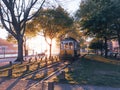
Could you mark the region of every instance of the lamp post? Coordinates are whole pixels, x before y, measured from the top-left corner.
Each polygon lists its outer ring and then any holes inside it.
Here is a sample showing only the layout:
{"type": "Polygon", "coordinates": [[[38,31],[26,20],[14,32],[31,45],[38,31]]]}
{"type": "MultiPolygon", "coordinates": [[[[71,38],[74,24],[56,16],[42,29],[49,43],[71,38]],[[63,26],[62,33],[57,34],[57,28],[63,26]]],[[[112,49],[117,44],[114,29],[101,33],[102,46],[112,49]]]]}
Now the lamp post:
{"type": "Polygon", "coordinates": [[[6,46],[5,46],[0,47],[2,48],[3,56],[3,58],[5,58],[6,50],[6,46]]]}

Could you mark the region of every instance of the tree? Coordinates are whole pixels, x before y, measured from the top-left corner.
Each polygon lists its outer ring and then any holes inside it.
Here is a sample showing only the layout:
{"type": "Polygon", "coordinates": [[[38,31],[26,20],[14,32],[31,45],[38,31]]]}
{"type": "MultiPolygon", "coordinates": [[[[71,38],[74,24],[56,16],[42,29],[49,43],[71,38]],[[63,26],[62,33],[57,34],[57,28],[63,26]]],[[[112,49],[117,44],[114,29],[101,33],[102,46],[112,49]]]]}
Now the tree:
{"type": "MultiPolygon", "coordinates": [[[[26,44],[27,40],[28,40],[36,36],[37,36],[40,31],[40,29],[38,29],[37,25],[35,28],[34,26],[35,24],[30,21],[31,22],[28,22],[26,26],[26,30],[23,38],[23,48],[25,56],[29,55],[28,54],[28,52],[26,44]]],[[[7,41],[15,43],[17,43],[16,39],[10,34],[8,34],[7,39],[7,41]]]]}
{"type": "Polygon", "coordinates": [[[50,55],[49,55],[51,58],[52,43],[52,41],[53,39],[58,37],[59,33],[65,32],[63,31],[68,29],[67,28],[71,27],[71,26],[73,23],[73,19],[70,17],[69,16],[67,12],[65,11],[64,10],[64,9],[59,6],[59,7],[52,9],[48,9],[42,10],[42,13],[38,14],[38,16],[34,19],[33,23],[34,22],[36,21],[40,26],[41,29],[42,27],[43,34],[45,38],[45,39],[50,47],[50,55]],[[51,39],[50,40],[50,42],[48,42],[47,38],[51,39]]]}
{"type": "Polygon", "coordinates": [[[103,38],[105,43],[105,55],[107,58],[107,40],[111,38],[111,37],[115,35],[114,31],[115,32],[116,32],[114,28],[114,30],[111,30],[110,28],[113,23],[113,21],[116,21],[119,17],[120,12],[118,10],[118,6],[120,6],[119,2],[118,4],[119,1],[117,0],[113,2],[112,0],[105,0],[107,1],[101,0],[86,0],[86,2],[83,2],[80,7],[80,9],[77,13],[76,15],[78,20],[79,17],[81,21],[80,22],[81,25],[83,29],[87,31],[87,35],[88,34],[95,37],[103,38]]]}
{"type": "Polygon", "coordinates": [[[1,0],[0,3],[0,19],[3,26],[17,41],[18,45],[18,55],[16,61],[23,61],[23,39],[25,31],[27,21],[32,19],[32,18],[36,16],[37,13],[39,13],[42,7],[45,2],[45,0],[26,0],[28,1],[22,0],[1,0]],[[35,11],[35,7],[37,8],[35,11]],[[39,6],[38,4],[39,2],[39,6]],[[34,9],[34,13],[33,11],[34,9]]]}
{"type": "Polygon", "coordinates": [[[98,54],[98,50],[102,51],[101,52],[101,56],[103,54],[104,46],[104,44],[102,40],[97,39],[93,39],[90,44],[89,47],[90,49],[94,49],[97,54],[98,54]]]}

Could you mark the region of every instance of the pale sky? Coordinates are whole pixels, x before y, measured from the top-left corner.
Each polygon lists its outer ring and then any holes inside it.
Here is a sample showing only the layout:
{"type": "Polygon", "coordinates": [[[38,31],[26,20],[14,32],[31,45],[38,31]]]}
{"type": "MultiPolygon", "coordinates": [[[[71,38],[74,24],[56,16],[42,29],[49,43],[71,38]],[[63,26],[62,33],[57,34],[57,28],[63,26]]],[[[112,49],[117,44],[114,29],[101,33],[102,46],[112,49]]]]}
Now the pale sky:
{"type": "Polygon", "coordinates": [[[0,38],[6,39],[6,38],[8,34],[9,33],[5,30],[0,28],[0,38]]]}
{"type": "Polygon", "coordinates": [[[74,14],[77,9],[79,9],[79,7],[81,0],[58,0],[60,5],[64,7],[64,9],[68,11],[70,14],[74,14]]]}

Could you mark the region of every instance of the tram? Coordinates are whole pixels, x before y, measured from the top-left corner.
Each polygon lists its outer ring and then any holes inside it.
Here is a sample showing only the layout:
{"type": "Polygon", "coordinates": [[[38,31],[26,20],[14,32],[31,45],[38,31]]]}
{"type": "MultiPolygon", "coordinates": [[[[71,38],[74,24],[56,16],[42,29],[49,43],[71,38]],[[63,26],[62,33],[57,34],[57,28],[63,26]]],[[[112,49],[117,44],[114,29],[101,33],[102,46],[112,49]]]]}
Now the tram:
{"type": "Polygon", "coordinates": [[[80,55],[80,46],[77,40],[73,39],[75,38],[67,37],[69,38],[63,38],[65,39],[61,40],[60,45],[60,52],[59,57],[60,55],[60,60],[71,60],[69,61],[74,60],[80,55]]]}

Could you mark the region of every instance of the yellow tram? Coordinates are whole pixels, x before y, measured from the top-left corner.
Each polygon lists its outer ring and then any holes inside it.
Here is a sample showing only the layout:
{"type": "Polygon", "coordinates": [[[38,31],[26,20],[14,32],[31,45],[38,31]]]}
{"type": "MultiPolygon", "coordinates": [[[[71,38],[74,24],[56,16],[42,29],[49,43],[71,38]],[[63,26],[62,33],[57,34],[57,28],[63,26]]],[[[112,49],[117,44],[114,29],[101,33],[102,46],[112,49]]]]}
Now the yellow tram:
{"type": "Polygon", "coordinates": [[[80,46],[78,42],[78,41],[73,38],[69,37],[70,38],[66,38],[62,40],[61,39],[60,48],[60,59],[63,60],[76,60],[74,59],[80,55],[80,46]]]}

